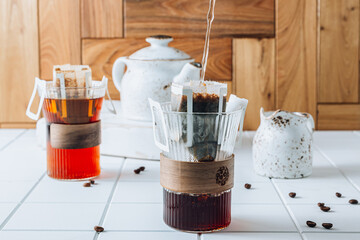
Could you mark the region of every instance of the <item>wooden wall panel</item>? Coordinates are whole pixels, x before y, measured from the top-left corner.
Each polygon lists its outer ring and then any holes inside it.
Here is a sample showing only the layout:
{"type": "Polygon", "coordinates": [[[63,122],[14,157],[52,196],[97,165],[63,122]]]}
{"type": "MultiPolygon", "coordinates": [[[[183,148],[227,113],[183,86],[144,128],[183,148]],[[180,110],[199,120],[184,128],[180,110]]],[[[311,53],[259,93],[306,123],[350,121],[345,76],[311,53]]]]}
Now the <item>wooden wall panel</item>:
{"type": "Polygon", "coordinates": [[[81,12],[82,38],[108,38],[123,37],[123,0],[81,0],[81,12]]]}
{"type": "Polygon", "coordinates": [[[321,130],[360,130],[360,104],[320,104],[318,107],[318,129],[321,130]]]}
{"type": "Polygon", "coordinates": [[[31,95],[34,83],[34,77],[39,76],[39,68],[37,18],[37,0],[2,0],[0,3],[0,20],[1,24],[0,33],[0,123],[9,122],[29,122],[33,121],[26,117],[25,113],[27,105],[31,95]]]}
{"type": "MultiPolygon", "coordinates": [[[[104,75],[111,79],[112,66],[116,59],[123,56],[129,56],[137,50],[150,45],[143,39],[131,39],[115,39],[99,40],[87,39],[83,40],[83,63],[89,65],[92,69],[94,79],[99,79],[104,75]]],[[[232,41],[229,37],[224,39],[212,39],[210,43],[210,50],[206,78],[207,79],[222,81],[231,80],[232,76],[232,41]]],[[[186,52],[198,61],[201,61],[204,41],[203,39],[176,39],[169,45],[186,52]]],[[[109,87],[112,98],[113,97],[118,100],[119,96],[111,80],[110,82],[109,87]]]]}
{"type": "Polygon", "coordinates": [[[286,110],[293,111],[300,111],[307,112],[315,116],[316,114],[316,88],[317,66],[316,60],[317,58],[317,1],[313,0],[276,0],[276,80],[276,107],[286,110]]]}
{"type": "Polygon", "coordinates": [[[359,10],[359,0],[321,0],[320,11],[320,65],[319,94],[318,98],[319,102],[330,103],[357,103],[359,99],[359,10]]]}
{"type": "MultiPolygon", "coordinates": [[[[199,37],[205,36],[206,26],[206,16],[209,5],[209,0],[125,0],[125,37],[145,37],[160,34],[166,34],[176,37],[180,36],[199,37]]],[[[216,2],[215,14],[215,18],[211,35],[215,37],[225,36],[226,37],[232,36],[249,35],[274,36],[274,0],[220,0],[216,2]]]]}
{"type": "Polygon", "coordinates": [[[60,64],[81,64],[81,58],[80,13],[80,0],[39,0],[39,20],[40,42],[40,74],[42,79],[52,79],[52,73],[53,65],[60,64]]]}
{"type": "Polygon", "coordinates": [[[249,130],[255,130],[258,128],[260,121],[259,111],[262,106],[266,110],[274,110],[275,106],[275,39],[234,39],[233,46],[234,92],[237,96],[245,98],[249,100],[244,125],[244,129],[249,130]]]}

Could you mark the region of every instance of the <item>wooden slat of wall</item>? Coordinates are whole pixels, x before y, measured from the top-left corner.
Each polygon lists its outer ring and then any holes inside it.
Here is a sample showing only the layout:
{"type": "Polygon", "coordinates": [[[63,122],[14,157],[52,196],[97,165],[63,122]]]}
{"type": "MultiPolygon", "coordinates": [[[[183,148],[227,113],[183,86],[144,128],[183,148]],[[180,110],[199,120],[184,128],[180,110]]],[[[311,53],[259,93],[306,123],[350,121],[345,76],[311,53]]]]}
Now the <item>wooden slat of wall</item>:
{"type": "Polygon", "coordinates": [[[80,0],[39,0],[39,20],[40,42],[40,74],[42,79],[52,79],[52,73],[53,65],[70,63],[71,64],[81,64],[81,55],[80,18],[80,0]]]}
{"type": "Polygon", "coordinates": [[[33,121],[26,117],[25,112],[34,84],[34,77],[39,75],[38,37],[37,18],[37,0],[2,0],[0,3],[0,20],[1,24],[0,33],[0,71],[1,75],[0,82],[0,122],[30,122],[33,121]]]}
{"type": "MultiPolygon", "coordinates": [[[[206,16],[209,5],[209,0],[198,0],[194,1],[184,0],[125,0],[125,37],[144,37],[157,34],[166,34],[178,37],[179,36],[200,37],[205,36],[206,26],[206,16]]],[[[211,35],[214,37],[225,36],[253,35],[274,36],[274,0],[222,0],[216,2],[215,17],[211,35]]]]}
{"type": "Polygon", "coordinates": [[[123,37],[123,0],[81,0],[81,12],[82,38],[108,38],[123,37]]]}
{"type": "Polygon", "coordinates": [[[360,104],[318,104],[318,129],[323,130],[360,130],[360,104]]]}
{"type": "Polygon", "coordinates": [[[359,99],[359,39],[359,0],[320,0],[320,66],[319,89],[319,102],[330,103],[357,103],[359,99]]]}
{"type": "Polygon", "coordinates": [[[249,100],[244,125],[244,129],[249,130],[255,130],[258,128],[260,121],[259,111],[262,106],[266,110],[274,110],[275,106],[275,39],[234,39],[233,44],[233,62],[234,76],[233,80],[234,88],[234,92],[237,96],[245,98],[249,100]]]}
{"type": "Polygon", "coordinates": [[[0,128],[19,128],[26,129],[35,128],[36,126],[36,122],[32,121],[34,122],[30,122],[24,123],[21,122],[17,123],[19,122],[4,123],[0,123],[0,128]]]}
{"type": "MultiPolygon", "coordinates": [[[[104,75],[111,79],[112,66],[116,59],[123,56],[128,56],[139,49],[150,45],[143,39],[111,39],[103,40],[87,39],[83,40],[83,64],[89,64],[92,69],[94,79],[99,79],[104,75]]],[[[206,78],[207,79],[223,81],[232,79],[232,42],[230,38],[226,38],[224,39],[212,39],[210,43],[210,50],[206,78]]],[[[204,41],[203,39],[175,39],[170,45],[186,52],[198,61],[201,61],[204,41]]],[[[109,89],[112,97],[118,100],[119,96],[111,80],[109,83],[109,89]]]]}
{"type": "Polygon", "coordinates": [[[307,112],[315,116],[316,114],[316,74],[317,65],[316,61],[317,31],[316,27],[317,23],[317,1],[311,0],[276,0],[276,81],[276,107],[286,110],[293,111],[300,111],[307,112]]]}

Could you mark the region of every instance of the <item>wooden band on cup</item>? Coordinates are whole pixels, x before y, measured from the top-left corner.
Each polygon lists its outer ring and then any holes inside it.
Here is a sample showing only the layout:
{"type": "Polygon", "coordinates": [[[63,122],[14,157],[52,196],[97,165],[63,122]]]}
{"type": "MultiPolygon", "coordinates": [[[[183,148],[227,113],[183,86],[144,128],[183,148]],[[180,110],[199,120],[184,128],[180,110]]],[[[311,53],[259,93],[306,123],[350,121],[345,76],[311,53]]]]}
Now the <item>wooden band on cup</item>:
{"type": "Polygon", "coordinates": [[[50,143],[53,148],[62,149],[80,149],[93,147],[98,146],[101,142],[101,121],[96,122],[84,124],[58,124],[54,123],[50,124],[50,143]]]}
{"type": "Polygon", "coordinates": [[[205,193],[219,193],[231,189],[234,184],[234,155],[227,159],[221,161],[203,162],[189,162],[170,159],[161,154],[160,157],[160,182],[163,187],[169,190],[177,192],[198,194],[205,193]]]}

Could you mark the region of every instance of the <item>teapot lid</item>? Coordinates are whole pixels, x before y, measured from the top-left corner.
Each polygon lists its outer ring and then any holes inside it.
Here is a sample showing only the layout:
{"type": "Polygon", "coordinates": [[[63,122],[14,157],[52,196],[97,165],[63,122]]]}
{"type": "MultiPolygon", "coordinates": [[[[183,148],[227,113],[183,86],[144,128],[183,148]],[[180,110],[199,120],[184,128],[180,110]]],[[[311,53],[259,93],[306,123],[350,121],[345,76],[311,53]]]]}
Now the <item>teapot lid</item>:
{"type": "Polygon", "coordinates": [[[138,60],[184,60],[191,59],[191,58],[188,54],[184,53],[184,52],[172,47],[169,47],[168,44],[174,39],[170,36],[162,35],[155,35],[157,36],[153,36],[146,38],[146,41],[152,44],[148,47],[143,48],[137,51],[131,55],[130,54],[129,59],[138,60]]]}

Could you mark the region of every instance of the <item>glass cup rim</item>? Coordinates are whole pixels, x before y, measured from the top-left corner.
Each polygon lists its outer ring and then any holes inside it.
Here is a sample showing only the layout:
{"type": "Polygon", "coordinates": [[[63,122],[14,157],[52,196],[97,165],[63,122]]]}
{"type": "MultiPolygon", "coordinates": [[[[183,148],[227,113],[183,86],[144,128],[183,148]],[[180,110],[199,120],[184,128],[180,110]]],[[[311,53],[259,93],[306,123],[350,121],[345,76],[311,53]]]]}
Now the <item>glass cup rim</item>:
{"type": "Polygon", "coordinates": [[[198,115],[203,116],[207,115],[214,116],[225,116],[237,114],[243,113],[243,110],[245,109],[241,108],[241,109],[229,112],[221,112],[223,113],[215,112],[191,112],[193,113],[181,112],[173,111],[164,109],[164,108],[162,107],[171,105],[171,102],[166,102],[160,104],[162,108],[162,110],[164,114],[173,115],[190,115],[188,114],[194,115],[198,115]]]}
{"type": "MultiPolygon", "coordinates": [[[[46,86],[45,90],[47,91],[52,90],[59,90],[63,89],[68,90],[99,90],[106,89],[106,84],[101,84],[93,86],[87,87],[66,87],[54,86],[52,85],[53,81],[48,81],[47,83],[46,81],[46,86]]],[[[93,80],[94,83],[94,81],[100,83],[101,83],[101,81],[93,80]]]]}

